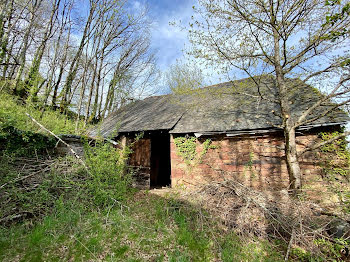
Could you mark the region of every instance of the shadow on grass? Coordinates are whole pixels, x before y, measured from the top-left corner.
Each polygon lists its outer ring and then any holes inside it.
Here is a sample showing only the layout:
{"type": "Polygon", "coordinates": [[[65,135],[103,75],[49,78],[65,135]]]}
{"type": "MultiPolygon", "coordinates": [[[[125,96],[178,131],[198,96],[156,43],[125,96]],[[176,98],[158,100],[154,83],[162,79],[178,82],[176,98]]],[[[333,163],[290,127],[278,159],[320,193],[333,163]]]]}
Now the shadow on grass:
{"type": "Polygon", "coordinates": [[[20,224],[0,228],[0,260],[5,261],[119,261],[277,261],[282,260],[281,254],[270,243],[263,241],[246,241],[232,232],[225,232],[215,220],[210,217],[208,212],[185,201],[181,201],[171,195],[164,197],[141,191],[132,195],[124,202],[116,202],[111,206],[102,209],[90,207],[83,204],[57,202],[51,214],[46,216],[41,221],[24,221],[20,224]]]}

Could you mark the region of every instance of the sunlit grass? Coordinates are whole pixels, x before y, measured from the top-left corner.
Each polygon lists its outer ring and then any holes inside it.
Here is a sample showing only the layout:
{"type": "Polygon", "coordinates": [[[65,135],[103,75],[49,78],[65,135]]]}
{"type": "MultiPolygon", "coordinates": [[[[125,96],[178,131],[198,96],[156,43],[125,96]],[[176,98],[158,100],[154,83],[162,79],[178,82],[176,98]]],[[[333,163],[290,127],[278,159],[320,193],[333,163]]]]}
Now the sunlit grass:
{"type": "Polygon", "coordinates": [[[79,121],[78,130],[75,130],[76,125],[75,120],[69,119],[64,115],[56,111],[48,109],[43,112],[33,106],[20,104],[14,97],[6,93],[0,92],[0,128],[3,128],[7,126],[12,126],[20,130],[26,131],[39,132],[43,132],[39,126],[29,119],[26,113],[28,113],[37,120],[41,123],[47,128],[53,132],[57,134],[83,134],[87,128],[84,127],[83,120],[79,121]]]}
{"type": "Polygon", "coordinates": [[[201,222],[196,208],[188,204],[150,194],[138,193],[134,197],[123,203],[118,203],[103,210],[70,203],[57,206],[51,215],[34,224],[20,224],[9,228],[3,227],[0,232],[0,260],[5,261],[112,261],[268,261],[277,261],[282,260],[281,254],[266,241],[246,242],[233,233],[221,231],[213,221],[201,222]]]}

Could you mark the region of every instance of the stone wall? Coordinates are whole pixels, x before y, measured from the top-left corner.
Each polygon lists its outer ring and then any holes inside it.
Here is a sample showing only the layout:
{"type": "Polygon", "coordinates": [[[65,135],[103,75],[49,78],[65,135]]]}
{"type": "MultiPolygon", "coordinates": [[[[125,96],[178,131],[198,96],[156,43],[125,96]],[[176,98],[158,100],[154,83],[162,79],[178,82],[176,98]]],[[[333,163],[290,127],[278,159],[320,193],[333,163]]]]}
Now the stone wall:
{"type": "MultiPolygon", "coordinates": [[[[237,179],[246,185],[259,190],[279,190],[288,188],[289,184],[288,174],[285,161],[283,136],[277,135],[228,137],[222,136],[211,137],[212,143],[215,149],[209,149],[203,157],[201,161],[191,161],[190,164],[186,163],[178,153],[174,140],[174,136],[171,136],[171,174],[172,186],[183,184],[187,185],[203,183],[207,183],[211,181],[221,181],[228,178],[233,178],[237,179]]],[[[300,160],[299,158],[303,174],[303,179],[311,180],[315,178],[320,174],[321,170],[319,166],[320,153],[313,153],[306,153],[300,160]]],[[[297,136],[297,145],[299,150],[319,139],[315,133],[303,136],[297,136]]],[[[198,156],[203,149],[203,143],[206,139],[198,139],[196,150],[198,156]]]]}

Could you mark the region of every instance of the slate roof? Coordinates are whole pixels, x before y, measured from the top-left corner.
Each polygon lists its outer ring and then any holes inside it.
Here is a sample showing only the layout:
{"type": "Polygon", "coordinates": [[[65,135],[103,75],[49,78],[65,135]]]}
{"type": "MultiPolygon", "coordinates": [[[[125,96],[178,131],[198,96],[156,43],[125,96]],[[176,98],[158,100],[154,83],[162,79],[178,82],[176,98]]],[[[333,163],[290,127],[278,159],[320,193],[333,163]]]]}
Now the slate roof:
{"type": "MultiPolygon", "coordinates": [[[[118,133],[159,130],[167,130],[171,133],[188,133],[225,132],[272,129],[281,123],[281,119],[277,114],[279,110],[279,105],[276,101],[276,89],[272,78],[260,79],[259,91],[251,79],[245,79],[202,88],[188,94],[156,96],[133,102],[120,109],[104,120],[101,125],[90,132],[91,136],[101,135],[105,137],[111,136],[117,129],[118,133]]],[[[292,112],[292,117],[297,117],[312,104],[319,100],[322,96],[317,90],[297,79],[288,81],[290,105],[292,112]]],[[[314,126],[338,124],[343,124],[350,120],[349,116],[341,110],[337,110],[326,116],[313,122],[307,126],[314,126]]],[[[319,113],[334,105],[328,101],[318,109],[319,113]]]]}

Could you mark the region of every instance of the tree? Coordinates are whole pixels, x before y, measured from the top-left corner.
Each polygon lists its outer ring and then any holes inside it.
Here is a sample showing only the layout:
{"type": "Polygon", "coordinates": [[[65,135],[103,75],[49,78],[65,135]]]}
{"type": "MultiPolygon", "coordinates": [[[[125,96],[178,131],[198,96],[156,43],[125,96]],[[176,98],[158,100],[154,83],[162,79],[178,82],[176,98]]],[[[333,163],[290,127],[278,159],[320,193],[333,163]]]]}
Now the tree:
{"type": "Polygon", "coordinates": [[[14,94],[29,101],[36,106],[42,106],[42,114],[49,106],[55,109],[59,108],[62,113],[76,116],[77,121],[83,117],[87,122],[100,120],[106,115],[113,111],[130,98],[139,96],[147,91],[156,78],[157,72],[154,52],[150,47],[150,22],[147,15],[147,7],[131,10],[127,0],[5,0],[0,2],[0,65],[3,81],[0,90],[7,90],[9,86],[14,86],[14,94]]]}
{"type": "Polygon", "coordinates": [[[198,88],[202,87],[204,83],[204,77],[200,69],[194,66],[184,62],[177,61],[177,63],[171,65],[169,69],[165,75],[166,86],[169,87],[171,92],[177,94],[184,94],[189,93],[198,88]]]}
{"type": "MultiPolygon", "coordinates": [[[[331,7],[338,6],[337,11],[327,15],[326,17],[326,21],[324,25],[325,26],[327,25],[336,23],[340,21],[348,18],[350,14],[350,2],[346,3],[342,6],[341,1],[337,0],[327,0],[325,4],[328,6],[333,6],[331,7]]],[[[342,30],[338,31],[333,31],[329,34],[328,38],[332,40],[338,39],[340,37],[348,37],[350,32],[350,31],[349,27],[345,27],[341,28],[338,28],[342,30]]]]}
{"type": "MultiPolygon", "coordinates": [[[[349,39],[342,37],[330,40],[329,36],[334,32],[342,32],[344,28],[349,28],[350,20],[348,15],[326,24],[326,18],[341,12],[341,5],[327,6],[323,1],[307,0],[294,1],[286,0],[222,0],[212,1],[206,0],[198,0],[198,6],[194,7],[195,15],[188,28],[189,36],[192,47],[190,54],[209,64],[219,66],[222,71],[231,74],[238,71],[250,77],[255,82],[255,86],[259,91],[259,75],[270,75],[275,80],[275,90],[270,91],[277,94],[277,99],[269,101],[278,104],[281,112],[272,112],[280,117],[282,123],[278,126],[284,131],[286,161],[291,187],[296,193],[301,187],[301,172],[298,160],[299,156],[309,149],[298,153],[296,145],[296,128],[311,123],[350,102],[349,93],[349,63],[344,63],[349,57],[347,44],[349,39]],[[293,115],[291,110],[293,85],[287,84],[288,78],[299,78],[306,82],[320,87],[325,97],[315,103],[299,116],[293,115]],[[323,107],[331,101],[339,101],[338,105],[323,107]],[[325,83],[324,79],[330,80],[325,83]]],[[[268,97],[261,95],[261,99],[269,99],[268,97]]]]}
{"type": "Polygon", "coordinates": [[[91,27],[93,21],[96,15],[96,11],[98,3],[97,2],[99,1],[93,0],[89,0],[90,7],[89,8],[89,14],[86,20],[83,32],[78,49],[77,50],[70,65],[70,66],[67,77],[61,96],[62,97],[60,105],[61,110],[63,113],[68,105],[68,103],[67,102],[69,98],[68,98],[71,93],[71,90],[73,82],[76,76],[79,64],[79,61],[83,53],[84,48],[86,44],[91,36],[92,32],[91,27]]]}
{"type": "Polygon", "coordinates": [[[50,17],[42,38],[41,42],[39,46],[35,52],[32,64],[30,68],[29,67],[29,72],[27,77],[25,81],[25,85],[26,91],[30,97],[31,101],[37,101],[37,95],[39,91],[39,70],[44,53],[49,40],[52,36],[52,32],[54,28],[54,24],[57,17],[57,13],[60,6],[61,0],[55,0],[51,7],[51,12],[50,17]]]}
{"type": "Polygon", "coordinates": [[[21,42],[22,49],[21,47],[18,61],[19,59],[19,67],[16,74],[15,83],[14,94],[18,93],[20,87],[19,87],[23,72],[25,67],[26,59],[26,55],[28,51],[30,44],[30,37],[32,36],[37,17],[37,12],[39,11],[40,7],[43,2],[43,0],[35,0],[30,2],[28,5],[28,14],[29,18],[28,21],[28,25],[25,30],[22,43],[21,42]]]}

